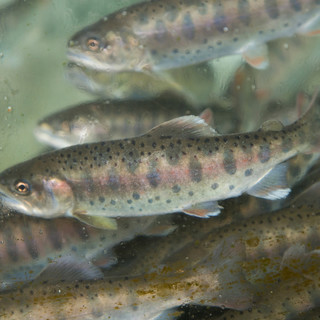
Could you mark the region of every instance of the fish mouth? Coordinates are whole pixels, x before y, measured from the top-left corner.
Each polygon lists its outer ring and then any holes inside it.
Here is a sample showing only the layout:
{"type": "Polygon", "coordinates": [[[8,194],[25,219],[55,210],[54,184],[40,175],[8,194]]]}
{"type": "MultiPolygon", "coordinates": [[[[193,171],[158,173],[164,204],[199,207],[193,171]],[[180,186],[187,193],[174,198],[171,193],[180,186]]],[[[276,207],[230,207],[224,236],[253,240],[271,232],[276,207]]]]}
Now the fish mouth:
{"type": "Polygon", "coordinates": [[[70,49],[70,47],[67,51],[67,58],[73,63],[81,67],[84,67],[98,71],[111,72],[123,71],[122,68],[117,68],[106,63],[98,60],[93,56],[89,55],[91,54],[86,54],[76,49],[70,49]]]}
{"type": "Polygon", "coordinates": [[[30,214],[30,211],[28,210],[28,206],[24,203],[0,191],[0,200],[1,204],[2,204],[9,209],[15,210],[21,213],[28,214],[30,214]]]}
{"type": "Polygon", "coordinates": [[[39,125],[39,126],[34,129],[34,135],[38,140],[40,142],[46,145],[53,146],[51,147],[58,148],[64,148],[69,146],[73,144],[71,143],[70,143],[64,139],[53,133],[53,132],[48,125],[47,129],[46,126],[39,125]]]}

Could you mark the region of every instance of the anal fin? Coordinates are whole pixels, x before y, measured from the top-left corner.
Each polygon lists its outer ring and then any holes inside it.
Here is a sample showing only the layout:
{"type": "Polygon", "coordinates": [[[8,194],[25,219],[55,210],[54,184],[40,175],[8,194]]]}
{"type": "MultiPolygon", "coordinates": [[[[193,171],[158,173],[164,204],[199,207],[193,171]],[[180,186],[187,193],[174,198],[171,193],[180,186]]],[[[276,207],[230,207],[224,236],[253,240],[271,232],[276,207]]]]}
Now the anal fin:
{"type": "Polygon", "coordinates": [[[269,66],[268,49],[266,44],[261,44],[263,45],[255,46],[250,46],[250,48],[244,52],[242,56],[248,64],[257,69],[261,70],[265,69],[269,66]]]}
{"type": "Polygon", "coordinates": [[[257,197],[271,200],[275,200],[284,198],[290,193],[291,189],[288,187],[287,182],[286,175],[288,167],[288,163],[280,163],[272,169],[261,179],[250,189],[246,192],[250,195],[257,197]]]}
{"type": "Polygon", "coordinates": [[[209,202],[204,202],[195,204],[185,208],[182,211],[187,214],[190,215],[199,217],[203,218],[207,218],[210,216],[216,216],[220,214],[220,209],[223,208],[218,205],[217,201],[207,201],[209,202]]]}

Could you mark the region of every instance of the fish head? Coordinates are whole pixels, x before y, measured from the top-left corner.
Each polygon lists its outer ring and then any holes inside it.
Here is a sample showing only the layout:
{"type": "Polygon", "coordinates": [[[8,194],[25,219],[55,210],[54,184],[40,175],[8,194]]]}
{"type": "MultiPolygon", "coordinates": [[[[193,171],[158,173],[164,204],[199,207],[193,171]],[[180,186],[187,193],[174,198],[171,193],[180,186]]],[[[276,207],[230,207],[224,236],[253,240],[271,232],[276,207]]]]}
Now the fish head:
{"type": "Polygon", "coordinates": [[[117,19],[117,21],[103,20],[91,26],[85,28],[74,35],[68,42],[68,57],[70,61],[87,68],[107,72],[140,71],[148,70],[147,57],[147,52],[138,36],[134,34],[133,30],[127,26],[123,16],[122,19],[117,19]]]}
{"type": "Polygon", "coordinates": [[[66,180],[57,176],[52,173],[47,173],[46,170],[41,168],[41,163],[31,160],[12,167],[4,171],[0,175],[0,201],[6,207],[28,215],[46,218],[51,218],[66,215],[73,207],[74,199],[72,189],[66,180]]]}
{"type": "MultiPolygon", "coordinates": [[[[80,113],[82,111],[70,109],[69,112],[63,112],[49,116],[40,121],[34,131],[34,134],[39,141],[56,148],[62,148],[86,142],[90,142],[99,141],[100,137],[107,139],[110,134],[111,123],[109,123],[105,120],[102,125],[98,117],[94,117],[88,112],[80,113]]],[[[93,109],[96,106],[92,105],[93,109]]]]}

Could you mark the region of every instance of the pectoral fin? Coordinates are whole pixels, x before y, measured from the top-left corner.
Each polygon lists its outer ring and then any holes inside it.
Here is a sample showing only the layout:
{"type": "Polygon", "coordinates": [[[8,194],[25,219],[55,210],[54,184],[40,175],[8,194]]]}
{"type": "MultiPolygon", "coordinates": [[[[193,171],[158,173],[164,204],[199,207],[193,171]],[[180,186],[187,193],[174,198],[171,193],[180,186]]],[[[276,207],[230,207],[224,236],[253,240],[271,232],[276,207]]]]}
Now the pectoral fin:
{"type": "Polygon", "coordinates": [[[99,267],[95,266],[90,262],[85,259],[76,257],[71,255],[72,256],[65,256],[51,262],[49,264],[40,274],[36,280],[41,282],[45,281],[56,282],[63,280],[73,281],[78,280],[86,280],[99,279],[103,278],[103,274],[99,267]]]}
{"type": "Polygon", "coordinates": [[[257,69],[261,70],[265,69],[269,66],[268,49],[266,44],[264,44],[257,46],[253,46],[243,53],[243,57],[248,64],[257,69]]]}
{"type": "Polygon", "coordinates": [[[100,229],[104,229],[117,230],[118,227],[115,219],[102,216],[91,216],[85,213],[81,212],[75,212],[77,213],[73,213],[73,216],[77,218],[79,220],[84,223],[100,229]]]}
{"type": "Polygon", "coordinates": [[[246,192],[250,195],[257,197],[271,200],[275,200],[284,198],[290,193],[291,189],[288,187],[287,182],[286,175],[288,167],[288,163],[281,163],[276,166],[271,170],[251,188],[246,192]]]}
{"type": "Polygon", "coordinates": [[[218,205],[219,204],[215,201],[207,201],[209,202],[204,202],[195,204],[185,208],[182,211],[187,214],[190,215],[199,217],[203,218],[207,218],[210,216],[215,216],[220,214],[220,210],[222,207],[218,205]]]}

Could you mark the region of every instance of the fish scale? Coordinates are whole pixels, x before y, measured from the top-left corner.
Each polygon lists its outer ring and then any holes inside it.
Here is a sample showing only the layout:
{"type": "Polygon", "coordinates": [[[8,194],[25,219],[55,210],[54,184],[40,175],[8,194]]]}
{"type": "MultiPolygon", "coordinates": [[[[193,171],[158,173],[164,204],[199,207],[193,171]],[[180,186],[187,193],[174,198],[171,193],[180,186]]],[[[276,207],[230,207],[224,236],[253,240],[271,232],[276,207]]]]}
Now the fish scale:
{"type": "Polygon", "coordinates": [[[134,70],[139,71],[160,71],[189,65],[229,55],[240,54],[252,65],[258,68],[265,68],[267,64],[266,48],[262,46],[270,40],[294,35],[296,33],[316,33],[319,26],[319,18],[320,2],[313,0],[209,0],[205,1],[175,0],[159,0],[140,3],[118,11],[105,17],[95,24],[80,31],[70,39],[68,52],[70,60],[94,69],[114,71],[134,70]]]}
{"type": "Polygon", "coordinates": [[[0,196],[7,206],[31,215],[38,215],[46,218],[65,215],[87,220],[87,217],[100,216],[106,218],[124,216],[136,216],[162,214],[181,211],[193,215],[205,217],[209,215],[220,213],[215,201],[237,196],[245,192],[254,195],[270,199],[284,198],[290,190],[285,184],[285,166],[280,164],[300,152],[309,152],[316,148],[319,142],[318,131],[319,122],[318,106],[313,106],[302,118],[290,126],[284,127],[278,122],[266,123],[259,131],[242,134],[219,135],[200,118],[192,116],[181,117],[162,124],[142,136],[136,138],[80,145],[67,148],[49,153],[17,165],[2,172],[0,176],[0,196]],[[16,189],[21,185],[23,190],[16,189]]]}

